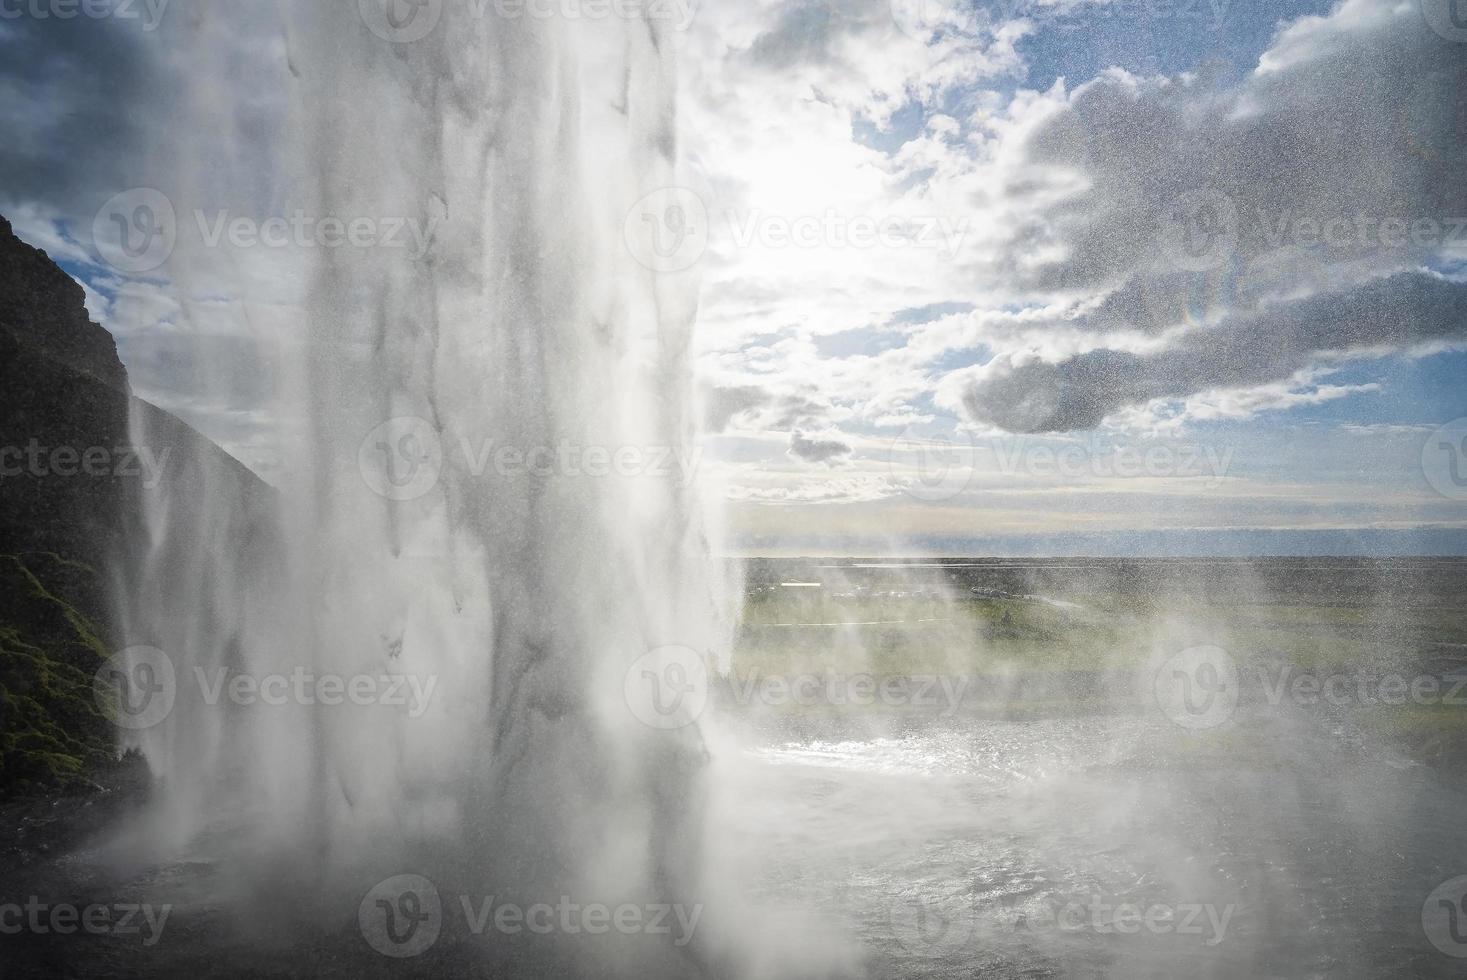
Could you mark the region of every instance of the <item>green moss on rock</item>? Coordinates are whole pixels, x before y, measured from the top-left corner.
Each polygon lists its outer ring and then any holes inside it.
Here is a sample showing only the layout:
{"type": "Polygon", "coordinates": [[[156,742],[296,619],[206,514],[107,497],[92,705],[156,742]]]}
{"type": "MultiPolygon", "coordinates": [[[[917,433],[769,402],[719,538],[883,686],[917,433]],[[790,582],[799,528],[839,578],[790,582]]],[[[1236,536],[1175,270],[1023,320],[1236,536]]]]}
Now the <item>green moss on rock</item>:
{"type": "Polygon", "coordinates": [[[11,793],[89,782],[90,772],[115,758],[114,732],[96,700],[93,678],[107,656],[97,623],[73,603],[96,595],[95,575],[88,567],[51,555],[0,555],[0,792],[11,793]]]}

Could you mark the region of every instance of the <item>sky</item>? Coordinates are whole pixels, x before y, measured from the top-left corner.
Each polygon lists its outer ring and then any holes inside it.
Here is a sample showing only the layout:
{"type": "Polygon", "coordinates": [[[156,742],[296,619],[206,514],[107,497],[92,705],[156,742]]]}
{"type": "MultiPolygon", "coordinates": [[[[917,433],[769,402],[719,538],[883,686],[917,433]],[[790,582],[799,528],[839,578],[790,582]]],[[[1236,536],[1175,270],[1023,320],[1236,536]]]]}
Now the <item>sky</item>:
{"type": "MultiPolygon", "coordinates": [[[[1458,174],[1467,137],[1467,34],[1451,0],[992,0],[758,0],[694,6],[668,0],[681,53],[679,147],[690,180],[658,198],[660,260],[700,277],[697,388],[706,425],[697,477],[725,504],[726,550],[750,554],[1467,554],[1467,185],[1458,174]]],[[[113,196],[148,184],[170,149],[170,122],[210,95],[191,88],[188,58],[167,40],[202,26],[208,3],[141,1],[96,17],[41,18],[12,3],[0,16],[0,212],[85,286],[92,315],[115,335],[138,394],[185,418],[269,480],[276,479],[284,421],[270,412],[272,365],[289,356],[290,268],[268,249],[233,248],[226,272],[175,287],[168,266],[138,270],[103,245],[93,219],[113,196]]],[[[234,58],[218,69],[232,81],[214,153],[262,157],[288,114],[277,78],[289,70],[286,44],[267,12],[230,17],[234,58]]],[[[234,192],[237,212],[270,214],[269,180],[234,192]]]]}

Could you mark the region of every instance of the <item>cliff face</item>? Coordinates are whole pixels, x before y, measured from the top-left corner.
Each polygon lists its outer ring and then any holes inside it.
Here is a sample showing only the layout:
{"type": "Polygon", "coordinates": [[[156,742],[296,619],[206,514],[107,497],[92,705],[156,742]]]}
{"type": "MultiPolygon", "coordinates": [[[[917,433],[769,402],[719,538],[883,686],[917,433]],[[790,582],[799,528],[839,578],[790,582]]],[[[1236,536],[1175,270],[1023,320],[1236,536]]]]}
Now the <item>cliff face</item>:
{"type": "Polygon", "coordinates": [[[0,217],[0,796],[8,787],[35,788],[87,779],[112,734],[94,709],[90,679],[111,652],[148,639],[119,636],[115,611],[133,601],[140,554],[161,549],[170,561],[198,557],[201,521],[189,518],[198,501],[224,496],[234,526],[219,530],[237,540],[256,539],[273,492],[250,471],[179,419],[132,396],[112,335],[88,318],[82,288],[41,251],[18,240],[6,219],[0,217]],[[166,496],[180,523],[161,537],[143,534],[144,494],[166,496]],[[134,417],[147,445],[132,445],[129,417],[134,417]]]}
{"type": "Polygon", "coordinates": [[[28,245],[15,236],[9,222],[0,215],[0,332],[37,356],[73,372],[85,374],[114,389],[127,391],[127,377],[110,333],[91,321],[85,308],[83,289],[41,250],[28,245]]]}
{"type": "Polygon", "coordinates": [[[0,554],[43,551],[57,552],[99,567],[104,554],[118,545],[128,491],[127,459],[129,390],[126,375],[110,334],[88,318],[81,287],[41,252],[16,239],[8,222],[0,218],[0,554]]]}

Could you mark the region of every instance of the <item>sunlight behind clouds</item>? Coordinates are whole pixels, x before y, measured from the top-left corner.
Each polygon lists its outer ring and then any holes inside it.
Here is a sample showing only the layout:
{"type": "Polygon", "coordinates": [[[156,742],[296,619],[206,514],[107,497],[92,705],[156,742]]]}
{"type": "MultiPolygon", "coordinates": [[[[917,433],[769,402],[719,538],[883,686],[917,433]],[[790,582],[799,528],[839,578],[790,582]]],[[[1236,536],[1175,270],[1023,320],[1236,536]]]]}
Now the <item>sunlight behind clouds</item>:
{"type": "MultiPolygon", "coordinates": [[[[1290,430],[1310,448],[1346,424],[1399,426],[1373,453],[1409,457],[1418,446],[1425,404],[1389,380],[1419,360],[1460,364],[1464,337],[1454,313],[1467,256],[1467,199],[1451,168],[1467,137],[1465,52],[1429,30],[1415,4],[1381,0],[1136,4],[1110,0],[761,0],[744,4],[704,4],[674,41],[680,53],[678,154],[688,163],[687,187],[666,190],[694,219],[677,233],[678,262],[703,282],[696,344],[709,458],[730,465],[712,470],[747,522],[763,507],[879,507],[900,497],[900,440],[1003,438],[1008,430],[1095,429],[1107,438],[1141,440],[1161,436],[1246,446],[1290,430]],[[1229,225],[1205,255],[1176,262],[1187,209],[1208,208],[1229,225]],[[1083,75],[1056,71],[1094,63],[1083,75]]],[[[271,421],[250,400],[262,385],[242,380],[225,400],[198,398],[183,369],[206,345],[237,344],[246,375],[288,356],[302,289],[291,250],[196,247],[211,214],[264,215],[281,206],[264,165],[250,188],[179,187],[181,244],[171,263],[202,295],[181,298],[163,273],[126,278],[100,264],[88,238],[92,211],[138,171],[164,173],[157,133],[181,113],[218,105],[217,132],[193,143],[198,172],[285,126],[291,41],[267,9],[227,24],[241,67],[232,79],[249,97],[182,86],[190,58],[178,32],[226,30],[222,19],[184,20],[108,48],[149,91],[104,93],[96,111],[47,122],[61,144],[81,143],[96,114],[109,118],[110,165],[78,155],[40,176],[31,144],[0,147],[7,210],[22,234],[70,264],[148,396],[178,411],[260,470],[273,459],[271,421]]],[[[76,64],[80,74],[109,24],[80,24],[29,48],[16,65],[76,64]]],[[[446,187],[417,188],[412,217],[425,227],[459,205],[446,187]]],[[[1296,482],[1344,479],[1323,448],[1304,450],[1288,477],[1296,482]]],[[[963,499],[972,527],[1008,521],[977,496],[963,499]]],[[[1270,470],[1273,461],[1240,454],[1237,466],[1270,470]]],[[[1203,519],[1182,509],[1165,511],[1179,527],[1203,519]]],[[[58,76],[57,105],[81,100],[58,76]]],[[[0,45],[25,45],[24,23],[0,45]]]]}

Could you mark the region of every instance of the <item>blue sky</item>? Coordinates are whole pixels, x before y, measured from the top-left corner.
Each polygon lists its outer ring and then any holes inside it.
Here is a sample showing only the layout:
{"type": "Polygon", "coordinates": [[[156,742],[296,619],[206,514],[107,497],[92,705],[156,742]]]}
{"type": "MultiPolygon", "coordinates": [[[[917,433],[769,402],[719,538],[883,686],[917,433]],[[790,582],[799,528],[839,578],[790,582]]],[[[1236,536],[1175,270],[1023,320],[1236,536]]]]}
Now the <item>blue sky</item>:
{"type": "MultiPolygon", "coordinates": [[[[709,496],[725,501],[729,551],[889,554],[919,551],[1044,553],[1467,552],[1462,491],[1447,478],[1439,429],[1467,416],[1462,275],[1467,263],[1467,192],[1454,170],[1467,136],[1467,46],[1430,28],[1433,0],[1320,2],[1245,0],[807,0],[703,6],[680,42],[681,136],[692,206],[705,216],[688,263],[702,279],[697,380],[708,423],[702,476],[709,496]]],[[[189,97],[175,40],[188,26],[176,7],[154,31],[108,21],[0,24],[0,121],[17,137],[0,150],[0,210],[87,287],[93,314],[116,335],[139,392],[195,424],[269,479],[290,423],[272,409],[272,365],[289,356],[289,312],[300,297],[288,254],[214,253],[187,296],[173,283],[189,248],[145,276],[109,267],[90,235],[100,203],[130,187],[167,185],[172,119],[189,97]],[[203,369],[223,346],[237,370],[227,378],[203,369]]],[[[263,10],[232,26],[239,104],[193,160],[215,153],[261,157],[253,187],[170,189],[172,199],[266,217],[275,199],[266,150],[289,116],[280,29],[263,10]]]]}

